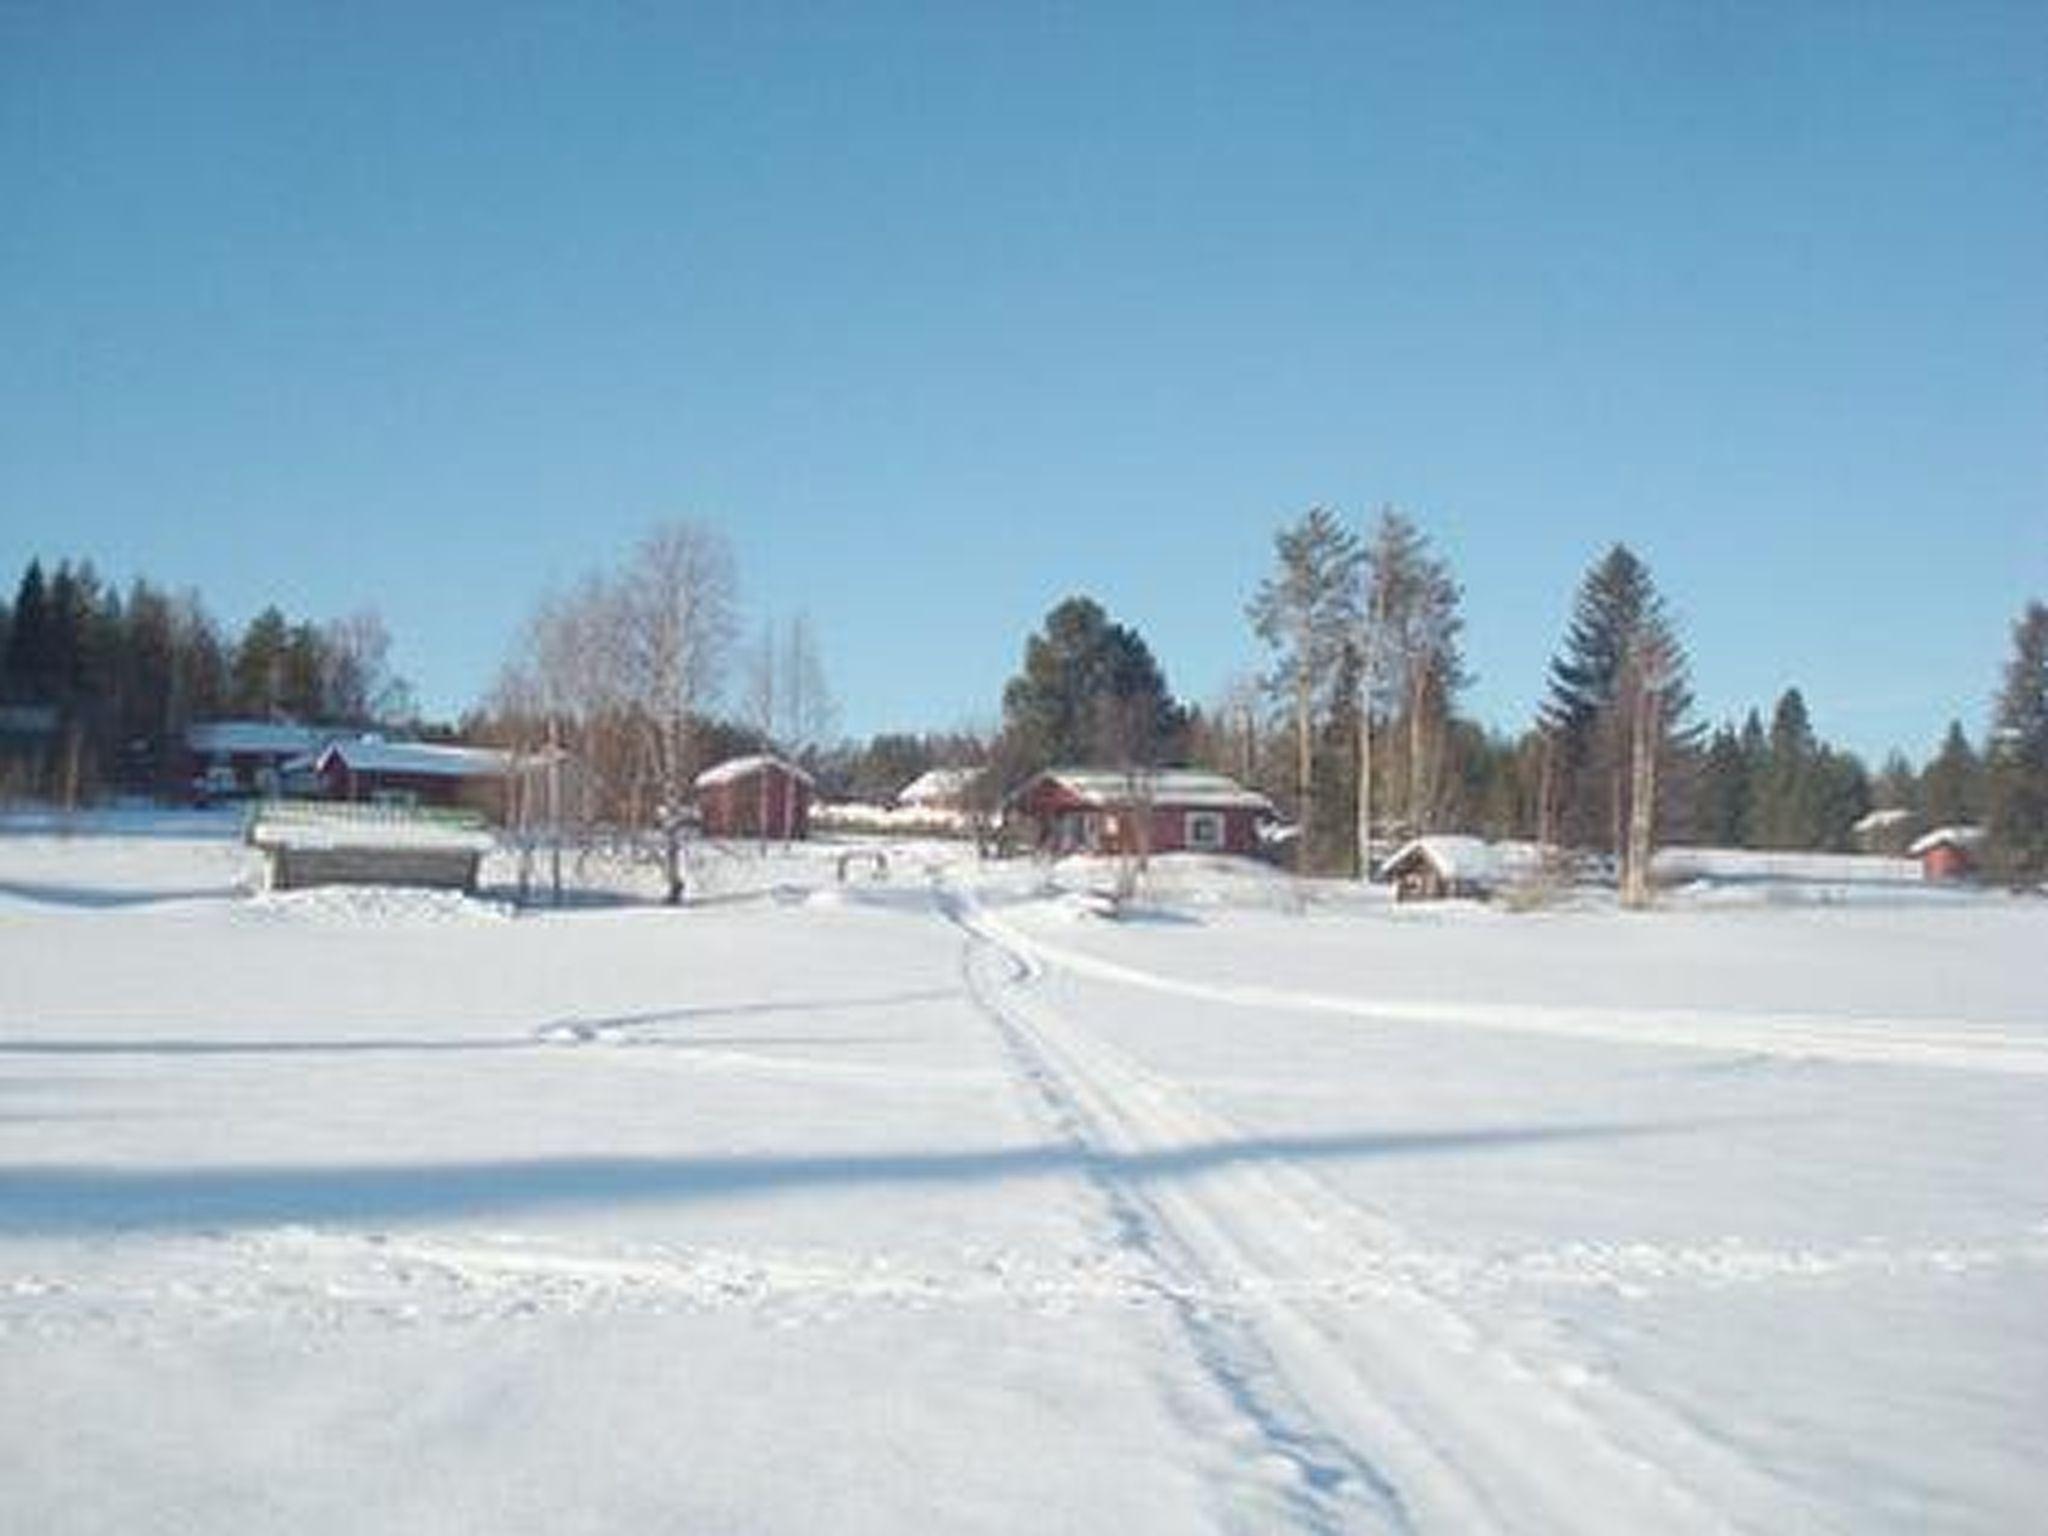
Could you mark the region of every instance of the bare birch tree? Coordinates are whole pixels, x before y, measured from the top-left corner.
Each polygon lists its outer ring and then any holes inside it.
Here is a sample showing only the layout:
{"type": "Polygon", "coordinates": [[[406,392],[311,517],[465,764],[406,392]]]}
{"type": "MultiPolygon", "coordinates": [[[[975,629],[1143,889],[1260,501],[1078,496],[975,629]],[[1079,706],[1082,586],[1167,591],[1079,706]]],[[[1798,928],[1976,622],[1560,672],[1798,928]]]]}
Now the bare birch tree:
{"type": "Polygon", "coordinates": [[[1469,681],[1462,662],[1460,588],[1417,524],[1391,508],[1384,508],[1368,534],[1363,557],[1366,571],[1361,654],[1358,837],[1360,870],[1370,870],[1375,751],[1393,760],[1395,786],[1401,797],[1401,820],[1411,833],[1429,831],[1436,817],[1445,735],[1455,694],[1469,681]],[[1382,719],[1390,728],[1384,736],[1375,730],[1382,719]]]}
{"type": "Polygon", "coordinates": [[[653,820],[660,832],[667,902],[678,906],[685,896],[684,837],[695,767],[697,723],[720,696],[735,628],[733,567],[728,545],[717,532],[687,521],[659,526],[638,545],[619,585],[621,673],[625,698],[639,729],[643,760],[654,795],[653,820]]]}

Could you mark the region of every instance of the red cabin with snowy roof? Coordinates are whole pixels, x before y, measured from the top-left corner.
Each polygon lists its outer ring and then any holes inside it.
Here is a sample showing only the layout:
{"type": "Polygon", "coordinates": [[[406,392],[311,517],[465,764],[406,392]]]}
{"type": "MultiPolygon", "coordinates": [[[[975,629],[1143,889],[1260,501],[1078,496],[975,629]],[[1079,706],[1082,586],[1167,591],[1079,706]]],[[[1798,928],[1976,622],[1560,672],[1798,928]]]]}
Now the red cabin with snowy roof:
{"type": "Polygon", "coordinates": [[[814,779],[802,769],[777,757],[753,755],[725,761],[701,773],[694,783],[702,832],[709,837],[764,837],[785,841],[807,838],[814,779]]]}
{"type": "Polygon", "coordinates": [[[1253,854],[1259,850],[1258,823],[1274,814],[1270,800],[1219,773],[1184,769],[1050,769],[1035,776],[1013,792],[1007,805],[1039,848],[1055,853],[1194,852],[1253,854]]]}

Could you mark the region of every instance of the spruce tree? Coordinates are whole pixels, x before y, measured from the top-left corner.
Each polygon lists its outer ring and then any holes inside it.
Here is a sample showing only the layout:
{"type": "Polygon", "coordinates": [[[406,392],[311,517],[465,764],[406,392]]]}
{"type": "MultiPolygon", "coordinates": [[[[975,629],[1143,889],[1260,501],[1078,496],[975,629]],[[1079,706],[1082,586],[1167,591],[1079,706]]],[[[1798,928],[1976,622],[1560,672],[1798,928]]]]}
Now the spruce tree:
{"type": "Polygon", "coordinates": [[[1620,852],[1629,815],[1631,747],[1630,680],[1647,661],[1656,665],[1656,719],[1650,732],[1664,767],[1691,750],[1697,734],[1687,723],[1692,701],[1684,650],[1647,566],[1624,545],[1617,544],[1588,571],[1581,585],[1561,651],[1551,664],[1549,694],[1539,718],[1552,750],[1551,783],[1553,834],[1565,844],[1620,852]]]}
{"type": "Polygon", "coordinates": [[[46,581],[40,560],[31,560],[20,582],[15,599],[4,657],[0,657],[0,698],[15,704],[51,703],[50,686],[52,673],[49,604],[46,581]]]}
{"type": "Polygon", "coordinates": [[[1968,825],[1976,822],[1982,814],[1982,766],[1959,721],[1951,721],[1941,748],[1921,776],[1922,815],[1930,828],[1968,825]]]}
{"type": "Polygon", "coordinates": [[[2038,601],[2030,603],[2013,626],[2013,650],[1998,697],[1987,763],[1988,815],[1988,852],[1994,872],[2016,884],[2036,884],[2048,878],[2048,606],[2038,601]]]}

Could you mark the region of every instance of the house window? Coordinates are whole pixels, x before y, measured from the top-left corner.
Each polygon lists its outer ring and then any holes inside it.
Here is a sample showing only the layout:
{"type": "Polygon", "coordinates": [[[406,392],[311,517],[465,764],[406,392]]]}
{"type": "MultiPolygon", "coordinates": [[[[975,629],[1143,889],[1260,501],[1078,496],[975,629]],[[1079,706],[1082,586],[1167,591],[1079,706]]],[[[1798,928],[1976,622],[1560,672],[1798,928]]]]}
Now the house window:
{"type": "Polygon", "coordinates": [[[1185,845],[1191,850],[1222,850],[1226,844],[1225,817],[1219,812],[1189,812],[1185,819],[1185,845]]]}

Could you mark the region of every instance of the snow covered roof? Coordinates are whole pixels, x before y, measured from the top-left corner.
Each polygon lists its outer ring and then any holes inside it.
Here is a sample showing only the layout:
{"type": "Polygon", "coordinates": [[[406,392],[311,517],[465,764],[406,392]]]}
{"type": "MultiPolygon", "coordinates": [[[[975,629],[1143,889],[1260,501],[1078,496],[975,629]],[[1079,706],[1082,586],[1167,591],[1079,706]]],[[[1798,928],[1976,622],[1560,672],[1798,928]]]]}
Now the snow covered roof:
{"type": "Polygon", "coordinates": [[[268,806],[249,828],[248,839],[256,847],[266,849],[439,849],[479,853],[490,851],[495,840],[473,817],[351,805],[309,805],[287,802],[268,806]]]}
{"type": "Polygon", "coordinates": [[[1955,825],[1932,829],[1909,845],[1908,854],[1918,858],[1938,847],[1947,846],[1963,850],[1973,849],[1982,842],[1984,834],[1980,827],[1965,825],[1955,825]]]}
{"type": "Polygon", "coordinates": [[[1852,827],[1852,831],[1863,833],[1897,827],[1911,821],[1915,814],[1909,809],[1901,807],[1890,807],[1872,810],[1857,820],[1852,827]]]}
{"type": "Polygon", "coordinates": [[[337,734],[336,729],[262,720],[216,720],[191,723],[186,730],[186,746],[195,753],[300,755],[317,751],[337,734]]]}
{"type": "Polygon", "coordinates": [[[1427,836],[1409,841],[1384,860],[1381,869],[1382,878],[1395,876],[1418,861],[1427,862],[1443,880],[1478,885],[1490,885],[1500,882],[1507,872],[1507,862],[1501,849],[1477,837],[1453,834],[1427,836]]]}
{"type": "Polygon", "coordinates": [[[814,778],[803,769],[780,758],[766,754],[752,754],[727,760],[703,771],[695,780],[696,787],[703,788],[731,782],[748,777],[766,768],[773,767],[807,785],[814,785],[814,778]]]}
{"type": "Polygon", "coordinates": [[[322,766],[336,758],[354,772],[389,773],[442,778],[476,778],[497,776],[509,771],[511,756],[500,750],[413,742],[390,742],[375,737],[333,741],[319,759],[322,766]]]}
{"type": "Polygon", "coordinates": [[[982,775],[983,769],[971,766],[934,768],[922,774],[900,791],[896,797],[899,804],[915,806],[946,804],[959,801],[982,775]]]}
{"type": "Polygon", "coordinates": [[[1226,775],[1205,770],[1187,769],[1138,770],[1135,774],[1117,769],[1061,768],[1045,770],[1016,791],[1020,796],[1034,784],[1050,779],[1087,804],[1106,807],[1122,804],[1130,797],[1135,777],[1138,794],[1152,805],[1201,809],[1242,809],[1272,811],[1272,805],[1266,795],[1247,789],[1226,775]]]}

